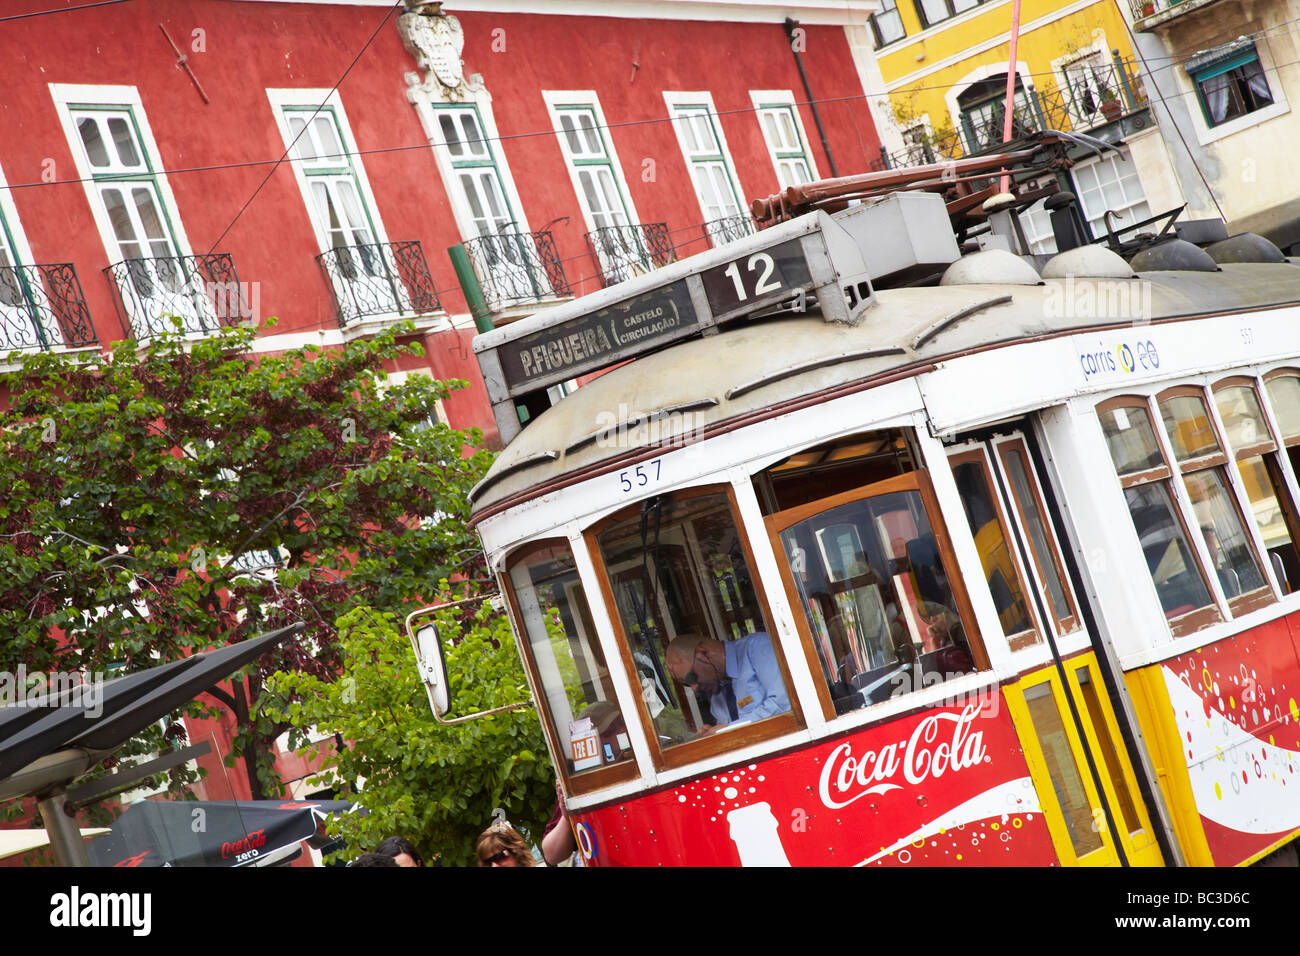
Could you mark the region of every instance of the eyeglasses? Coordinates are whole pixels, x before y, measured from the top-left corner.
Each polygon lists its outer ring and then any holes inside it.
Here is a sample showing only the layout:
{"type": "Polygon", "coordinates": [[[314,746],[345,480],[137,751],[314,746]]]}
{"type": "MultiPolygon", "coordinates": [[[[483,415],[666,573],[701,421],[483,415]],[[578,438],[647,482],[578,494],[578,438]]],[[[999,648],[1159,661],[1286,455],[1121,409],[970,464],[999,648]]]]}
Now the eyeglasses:
{"type": "MultiPolygon", "coordinates": [[[[693,667],[682,679],[683,685],[691,689],[699,683],[699,678],[696,670],[693,667]]],[[[695,650],[695,659],[699,659],[704,645],[700,643],[695,650]]],[[[713,666],[712,661],[708,658],[706,653],[704,658],[706,662],[713,666]]]]}
{"type": "Polygon", "coordinates": [[[494,854],[482,860],[483,863],[488,864],[500,863],[510,856],[510,851],[507,849],[501,849],[494,854]]]}

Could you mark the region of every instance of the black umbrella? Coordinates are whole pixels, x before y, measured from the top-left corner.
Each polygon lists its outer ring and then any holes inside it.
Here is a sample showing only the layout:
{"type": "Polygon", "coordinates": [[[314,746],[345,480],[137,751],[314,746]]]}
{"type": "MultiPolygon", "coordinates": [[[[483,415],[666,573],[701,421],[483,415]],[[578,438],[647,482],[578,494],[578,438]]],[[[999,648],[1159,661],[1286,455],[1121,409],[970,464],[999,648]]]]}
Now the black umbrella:
{"type": "Polygon", "coordinates": [[[265,800],[261,801],[145,801],[130,806],[112,826],[111,832],[92,840],[87,847],[93,865],[107,867],[233,867],[255,865],[273,853],[306,839],[316,849],[332,841],[323,831],[328,814],[345,811],[352,805],[344,801],[265,800]]]}

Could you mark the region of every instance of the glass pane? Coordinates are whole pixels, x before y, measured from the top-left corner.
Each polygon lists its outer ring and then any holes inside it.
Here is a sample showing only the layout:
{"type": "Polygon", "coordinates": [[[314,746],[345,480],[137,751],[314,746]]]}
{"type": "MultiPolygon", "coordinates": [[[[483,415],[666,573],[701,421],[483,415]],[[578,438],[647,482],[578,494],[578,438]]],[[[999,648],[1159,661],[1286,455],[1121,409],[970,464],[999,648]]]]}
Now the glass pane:
{"type": "Polygon", "coordinates": [[[1125,489],[1125,494],[1133,521],[1166,618],[1171,619],[1212,604],[1210,593],[1200,574],[1181,524],[1175,515],[1167,486],[1163,481],[1125,489]]]}
{"type": "Polygon", "coordinates": [[[1125,777],[1122,764],[1108,726],[1096,686],[1092,681],[1090,667],[1076,667],[1075,674],[1098,745],[1116,796],[1119,811],[1126,833],[1131,834],[1143,829],[1125,777]]]}
{"type": "Polygon", "coordinates": [[[1264,586],[1265,582],[1248,542],[1248,537],[1227,489],[1221,468],[1211,468],[1184,476],[1185,484],[1210,555],[1211,561],[1226,595],[1229,599],[1264,586]]]}
{"type": "Polygon", "coordinates": [[[988,481],[986,469],[981,463],[967,461],[953,466],[953,474],[993,600],[1005,635],[1009,637],[1032,630],[1033,626],[1015,565],[988,481]]]}
{"type": "Polygon", "coordinates": [[[121,165],[128,167],[135,167],[141,165],[140,157],[135,146],[128,122],[124,117],[111,117],[108,122],[109,130],[114,142],[121,165]]]}
{"type": "Polygon", "coordinates": [[[314,158],[315,152],[311,134],[303,132],[306,127],[306,119],[296,115],[289,115],[286,120],[290,135],[290,140],[294,145],[294,152],[299,160],[308,160],[314,158]]]}
{"type": "Polygon", "coordinates": [[[1288,438],[1300,436],[1300,377],[1287,375],[1275,378],[1266,383],[1269,398],[1282,435],[1288,438]]]}
{"type": "Polygon", "coordinates": [[[1004,461],[1011,485],[1011,492],[1016,501],[1040,575],[1046,585],[1053,613],[1058,622],[1073,615],[1066,593],[1066,586],[1055,558],[1056,552],[1046,527],[1046,520],[1039,507],[1037,497],[1029,476],[1027,464],[1021,451],[1017,448],[1010,448],[1005,451],[1004,461]]]}
{"type": "Polygon", "coordinates": [[[790,698],[741,543],[741,537],[725,494],[712,494],[677,500],[659,498],[645,503],[644,509],[612,525],[596,538],[612,587],[614,599],[640,680],[641,690],[663,747],[790,711],[790,698]]]}
{"type": "Polygon", "coordinates": [[[975,670],[973,659],[931,526],[919,492],[904,490],[842,505],[800,522],[780,533],[782,547],[837,713],[841,713],[975,670]]]}
{"type": "Polygon", "coordinates": [[[1229,446],[1235,450],[1272,441],[1258,398],[1253,388],[1245,386],[1235,386],[1215,391],[1216,406],[1223,422],[1229,446]]]}
{"type": "Polygon", "coordinates": [[[568,544],[556,543],[512,565],[508,576],[528,640],[529,655],[536,668],[546,705],[542,710],[551,723],[571,774],[632,759],[625,719],[616,701],[608,670],[568,544]]]}
{"type": "Polygon", "coordinates": [[[317,116],[313,123],[313,128],[319,149],[318,158],[326,160],[329,165],[339,166],[346,165],[346,160],[343,154],[344,150],[338,136],[337,130],[332,116],[317,116]]]}
{"type": "Polygon", "coordinates": [[[468,111],[461,111],[460,116],[460,123],[467,150],[470,155],[481,158],[487,156],[487,146],[482,137],[474,114],[468,111]]]}
{"type": "Polygon", "coordinates": [[[579,124],[583,137],[586,154],[594,156],[603,156],[604,154],[599,132],[596,127],[595,119],[593,114],[583,112],[579,117],[579,124]]]}
{"type": "Polygon", "coordinates": [[[469,173],[461,173],[460,179],[475,226],[481,236],[492,235],[492,227],[485,213],[474,176],[469,173]]]}
{"type": "Polygon", "coordinates": [[[105,167],[110,165],[108,153],[102,137],[99,125],[96,119],[92,117],[82,117],[77,120],[78,129],[90,163],[94,167],[105,167]]]}
{"type": "Polygon", "coordinates": [[[569,113],[561,113],[559,117],[561,128],[565,136],[570,153],[579,154],[583,152],[582,144],[577,131],[577,117],[569,113]]]}
{"type": "Polygon", "coordinates": [[[465,151],[452,115],[443,114],[438,117],[441,133],[444,141],[448,147],[450,155],[454,158],[459,158],[463,156],[465,151]]]}
{"type": "MultiPolygon", "coordinates": [[[[117,188],[103,188],[101,192],[110,220],[119,243],[130,242],[137,239],[135,226],[126,207],[126,203],[121,190],[117,188]]],[[[123,255],[127,258],[138,257],[138,244],[133,254],[128,254],[123,246],[123,255]]]]}
{"type": "Polygon", "coordinates": [[[1183,462],[1221,451],[1203,398],[1196,396],[1175,396],[1160,402],[1159,408],[1177,460],[1183,462]]]}
{"type": "Polygon", "coordinates": [[[947,18],[949,14],[946,6],[944,0],[921,0],[921,6],[926,24],[935,24],[947,18]]]}
{"type": "Polygon", "coordinates": [[[1109,450],[1117,472],[1121,477],[1162,466],[1164,461],[1146,410],[1136,406],[1126,406],[1099,413],[1109,450]]]}
{"type": "Polygon", "coordinates": [[[1103,843],[1098,828],[1094,826],[1093,811],[1058,708],[1049,684],[1043,683],[1027,689],[1024,695],[1029,714],[1045,759],[1055,794],[1063,814],[1067,831],[1076,855],[1081,857],[1102,847],[1103,843]]]}
{"type": "Polygon", "coordinates": [[[151,240],[162,240],[166,236],[151,190],[141,187],[137,187],[132,189],[132,198],[135,204],[145,236],[151,240]]]}
{"type": "Polygon", "coordinates": [[[1252,516],[1260,532],[1273,570],[1283,593],[1291,593],[1300,582],[1300,556],[1292,539],[1279,499],[1289,500],[1289,495],[1273,454],[1243,460],[1236,463],[1251,505],[1252,516]]]}

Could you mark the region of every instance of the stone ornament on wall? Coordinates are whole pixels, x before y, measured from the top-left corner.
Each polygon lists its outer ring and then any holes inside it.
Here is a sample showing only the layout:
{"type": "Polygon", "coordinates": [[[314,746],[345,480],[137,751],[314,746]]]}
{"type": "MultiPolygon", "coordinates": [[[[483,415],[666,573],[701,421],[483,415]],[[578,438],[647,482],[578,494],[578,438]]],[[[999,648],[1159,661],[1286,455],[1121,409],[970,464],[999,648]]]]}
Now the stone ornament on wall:
{"type": "Polygon", "coordinates": [[[482,88],[482,79],[478,76],[465,77],[461,55],[464,45],[463,28],[456,17],[442,12],[440,2],[422,2],[407,0],[408,8],[397,20],[397,27],[405,48],[415,59],[424,76],[414,73],[407,73],[407,85],[437,100],[456,102],[471,98],[474,92],[482,88]]]}

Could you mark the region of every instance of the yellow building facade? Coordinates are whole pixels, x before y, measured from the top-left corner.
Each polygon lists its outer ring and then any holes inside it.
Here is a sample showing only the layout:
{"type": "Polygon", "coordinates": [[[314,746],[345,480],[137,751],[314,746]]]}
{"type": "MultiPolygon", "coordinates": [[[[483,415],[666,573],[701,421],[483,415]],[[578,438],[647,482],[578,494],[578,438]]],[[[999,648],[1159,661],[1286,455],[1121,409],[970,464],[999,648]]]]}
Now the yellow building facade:
{"type": "MultiPolygon", "coordinates": [[[[1095,237],[1106,233],[1105,209],[1115,211],[1110,228],[1128,227],[1183,204],[1183,199],[1152,116],[1124,16],[1114,0],[1022,0],[1016,64],[1009,63],[1013,0],[882,0],[871,21],[882,94],[874,100],[885,144],[877,168],[892,168],[953,159],[974,153],[996,151],[1003,138],[1008,72],[1016,74],[1012,137],[1044,128],[1083,133],[1119,147],[1099,155],[1082,149],[1064,187],[1072,190],[1095,237]]],[[[1035,207],[1023,216],[1033,252],[1054,251],[1046,213],[1035,207]]]]}

